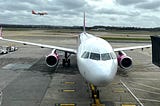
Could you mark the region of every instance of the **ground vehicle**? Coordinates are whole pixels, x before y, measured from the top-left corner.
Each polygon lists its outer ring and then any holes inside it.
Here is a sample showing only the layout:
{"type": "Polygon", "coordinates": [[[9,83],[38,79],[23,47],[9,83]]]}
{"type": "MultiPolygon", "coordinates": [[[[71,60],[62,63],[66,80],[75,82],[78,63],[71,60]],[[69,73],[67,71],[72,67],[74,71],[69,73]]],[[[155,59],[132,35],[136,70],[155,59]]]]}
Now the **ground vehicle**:
{"type": "Polygon", "coordinates": [[[6,47],[4,47],[0,46],[0,54],[7,54],[8,53],[8,49],[7,51],[6,47]]]}
{"type": "Polygon", "coordinates": [[[12,52],[17,50],[18,48],[14,46],[7,46],[6,49],[8,52],[12,52]]]}

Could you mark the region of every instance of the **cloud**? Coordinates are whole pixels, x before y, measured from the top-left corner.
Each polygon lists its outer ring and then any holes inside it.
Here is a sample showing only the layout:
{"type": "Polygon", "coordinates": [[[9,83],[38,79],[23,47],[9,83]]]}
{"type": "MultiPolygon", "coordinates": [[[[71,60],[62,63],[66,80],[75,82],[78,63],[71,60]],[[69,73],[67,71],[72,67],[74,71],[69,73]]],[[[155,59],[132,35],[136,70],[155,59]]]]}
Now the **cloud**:
{"type": "Polygon", "coordinates": [[[101,14],[112,15],[126,15],[128,14],[124,11],[117,10],[111,9],[107,9],[103,8],[96,11],[97,12],[101,14]]]}
{"type": "Polygon", "coordinates": [[[151,1],[149,2],[138,4],[135,6],[136,8],[147,9],[153,9],[151,10],[156,9],[158,9],[160,6],[160,1],[151,1]]]}
{"type": "Polygon", "coordinates": [[[77,1],[71,0],[55,0],[55,3],[60,6],[64,8],[65,9],[73,9],[82,8],[88,3],[84,1],[86,0],[75,0],[77,1]]]}
{"type": "Polygon", "coordinates": [[[98,25],[111,25],[128,26],[156,26],[160,25],[157,21],[160,17],[159,12],[154,10],[159,10],[160,2],[160,1],[156,0],[74,0],[76,1],[70,0],[13,0],[0,0],[0,23],[15,24],[32,24],[37,25],[41,24],[50,25],[70,25],[68,26],[77,25],[82,25],[83,19],[83,12],[86,11],[86,15],[87,25],[91,26],[98,25]],[[43,16],[33,15],[31,13],[32,9],[33,10],[40,12],[48,12],[48,15],[43,16]],[[152,19],[150,16],[156,16],[157,18],[152,19]],[[146,10],[150,10],[148,11],[146,13],[146,10]]]}
{"type": "Polygon", "coordinates": [[[113,17],[108,18],[112,21],[116,21],[118,20],[114,17],[113,17]]]}
{"type": "Polygon", "coordinates": [[[106,15],[110,15],[123,16],[132,16],[133,17],[141,15],[140,14],[140,12],[133,10],[135,11],[130,10],[130,11],[119,10],[115,9],[107,9],[103,8],[98,10],[95,12],[106,15]]]}
{"type": "Polygon", "coordinates": [[[121,5],[131,5],[145,2],[148,0],[116,0],[117,3],[121,5]]]}

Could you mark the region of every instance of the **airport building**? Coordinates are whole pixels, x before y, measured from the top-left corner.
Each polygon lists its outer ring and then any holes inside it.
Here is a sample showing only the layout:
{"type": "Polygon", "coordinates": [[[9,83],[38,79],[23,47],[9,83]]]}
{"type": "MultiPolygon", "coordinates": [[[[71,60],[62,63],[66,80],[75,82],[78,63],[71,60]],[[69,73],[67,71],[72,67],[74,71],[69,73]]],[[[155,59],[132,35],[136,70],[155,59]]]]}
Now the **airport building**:
{"type": "Polygon", "coordinates": [[[152,46],[152,60],[153,64],[154,64],[160,67],[160,36],[158,35],[156,36],[151,36],[152,46]]]}

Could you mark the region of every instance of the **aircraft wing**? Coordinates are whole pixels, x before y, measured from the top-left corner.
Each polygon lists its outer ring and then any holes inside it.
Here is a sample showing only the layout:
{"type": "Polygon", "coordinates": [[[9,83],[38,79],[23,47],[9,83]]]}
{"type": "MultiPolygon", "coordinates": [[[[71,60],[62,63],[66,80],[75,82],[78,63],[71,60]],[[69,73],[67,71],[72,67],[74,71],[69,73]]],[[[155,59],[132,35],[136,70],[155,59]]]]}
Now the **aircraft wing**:
{"type": "Polygon", "coordinates": [[[38,46],[42,48],[48,48],[55,49],[61,51],[68,52],[74,54],[76,54],[78,52],[74,49],[73,49],[62,47],[54,46],[50,45],[46,45],[37,43],[28,42],[15,40],[9,39],[7,39],[0,37],[0,40],[12,42],[19,43],[26,45],[29,45],[38,46]]]}
{"type": "Polygon", "coordinates": [[[124,51],[137,49],[142,49],[143,50],[145,48],[150,48],[152,46],[150,45],[146,45],[142,46],[137,46],[129,47],[119,48],[115,48],[114,50],[115,52],[120,51],[124,51]]]}
{"type": "MultiPolygon", "coordinates": [[[[26,45],[29,45],[38,46],[42,48],[48,48],[55,49],[61,51],[63,51],[66,52],[64,51],[75,54],[77,53],[77,50],[69,48],[62,47],[49,45],[42,44],[29,42],[15,40],[9,39],[7,39],[0,37],[0,41],[1,40],[12,42],[19,43],[26,45]]],[[[150,45],[146,45],[142,46],[134,46],[130,47],[116,48],[114,50],[115,52],[120,51],[124,51],[138,49],[150,48],[152,46],[150,45]]]]}

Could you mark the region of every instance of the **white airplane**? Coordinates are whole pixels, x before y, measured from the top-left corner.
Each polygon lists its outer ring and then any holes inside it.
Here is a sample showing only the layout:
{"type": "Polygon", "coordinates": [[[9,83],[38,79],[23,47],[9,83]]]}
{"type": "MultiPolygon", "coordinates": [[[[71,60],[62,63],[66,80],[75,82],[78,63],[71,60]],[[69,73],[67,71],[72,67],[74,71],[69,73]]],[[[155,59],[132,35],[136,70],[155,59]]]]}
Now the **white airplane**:
{"type": "Polygon", "coordinates": [[[59,57],[56,51],[63,51],[65,54],[65,59],[63,59],[62,64],[65,65],[70,65],[70,60],[69,58],[70,54],[76,54],[77,58],[77,62],[80,73],[87,81],[95,86],[99,87],[100,86],[105,86],[113,80],[116,74],[118,65],[122,68],[125,69],[127,69],[131,67],[132,65],[132,61],[131,57],[128,56],[122,51],[127,50],[131,50],[140,48],[142,49],[151,47],[151,45],[139,46],[130,47],[118,48],[113,49],[112,47],[107,41],[100,38],[87,33],[85,30],[85,13],[84,15],[84,31],[78,36],[79,46],[76,50],[74,49],[67,48],[55,46],[41,44],[29,42],[14,40],[10,39],[6,39],[2,37],[2,28],[0,34],[1,34],[0,39],[0,40],[13,42],[20,43],[26,45],[30,45],[37,46],[45,48],[51,48],[53,49],[51,53],[48,56],[47,55],[45,60],[47,65],[50,67],[56,67],[59,62],[59,57]],[[118,52],[118,56],[116,56],[115,52],[118,52]]]}

